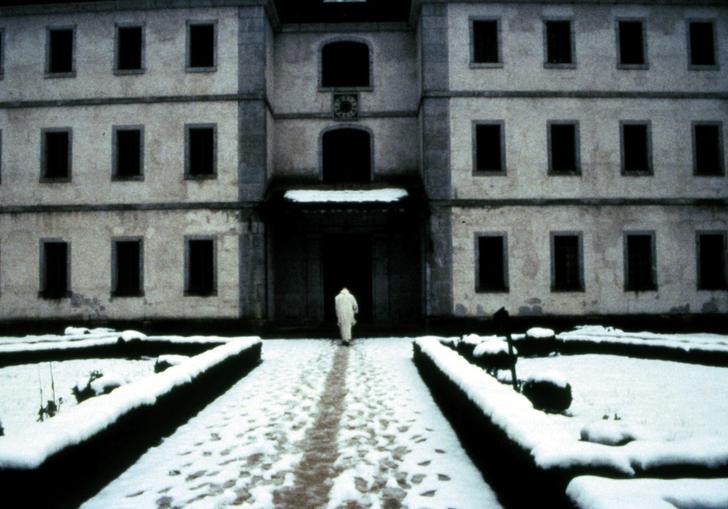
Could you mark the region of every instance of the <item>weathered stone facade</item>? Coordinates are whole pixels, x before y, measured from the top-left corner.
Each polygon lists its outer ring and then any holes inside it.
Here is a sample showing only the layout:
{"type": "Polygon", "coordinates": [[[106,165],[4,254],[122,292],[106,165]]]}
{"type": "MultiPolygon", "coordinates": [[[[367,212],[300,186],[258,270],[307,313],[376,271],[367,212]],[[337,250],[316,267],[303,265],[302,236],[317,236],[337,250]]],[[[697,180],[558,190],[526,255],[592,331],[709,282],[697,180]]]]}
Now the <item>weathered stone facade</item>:
{"type": "Polygon", "coordinates": [[[378,3],[317,5],[320,22],[290,14],[286,3],[269,0],[128,1],[37,6],[19,5],[0,8],[0,321],[93,319],[98,321],[227,320],[253,329],[272,323],[296,326],[326,323],[332,285],[346,281],[344,266],[335,260],[336,244],[355,246],[359,273],[351,282],[362,294],[365,321],[378,325],[489,317],[502,305],[518,316],[666,315],[719,316],[728,312],[728,289],[699,289],[697,237],[703,231],[723,238],[722,263],[725,277],[728,204],[725,131],[728,119],[728,4],[722,0],[635,2],[442,1],[412,0],[408,16],[393,19],[378,3]],[[366,131],[372,158],[369,182],[334,185],[324,180],[324,134],[334,130],[366,131]],[[368,84],[333,88],[322,83],[322,48],[341,41],[363,44],[369,52],[368,84]],[[410,198],[398,204],[295,205],[280,198],[288,189],[367,189],[394,186],[406,188],[410,198]],[[647,291],[625,291],[625,233],[646,231],[653,238],[655,287],[647,291]],[[141,295],[114,296],[112,242],[128,238],[142,239],[141,295]],[[186,238],[213,239],[215,289],[210,295],[187,295],[186,238]],[[579,236],[580,289],[554,292],[553,233],[579,236]],[[51,239],[68,243],[68,294],[60,298],[42,298],[43,242],[51,239]],[[495,234],[505,239],[507,291],[488,291],[477,281],[483,266],[477,238],[495,234]],[[142,128],[142,173],[137,179],[114,179],[115,128],[142,128]],[[44,130],[58,128],[70,132],[70,178],[49,182],[43,180],[44,130]],[[578,171],[564,175],[551,172],[550,124],[565,121],[575,126],[578,171]],[[694,124],[719,125],[720,172],[713,176],[694,175],[694,124]],[[214,175],[190,179],[187,133],[194,126],[214,126],[214,175]],[[648,127],[649,174],[624,175],[622,125],[632,122],[648,127]],[[115,69],[119,26],[142,26],[142,69],[129,73],[115,69]],[[496,172],[477,171],[476,125],[499,125],[502,168],[496,172]],[[63,75],[48,73],[49,33],[54,27],[73,30],[73,70],[63,75]],[[643,28],[644,65],[619,65],[619,20],[639,21],[643,28]],[[190,26],[200,23],[214,26],[214,66],[190,70],[190,26]],[[546,60],[547,20],[570,22],[571,63],[552,65],[546,60]],[[689,24],[697,19],[713,29],[715,63],[691,66],[689,24]],[[496,22],[497,59],[485,64],[474,60],[474,21],[496,22]],[[358,113],[342,120],[334,118],[333,95],[354,94],[358,113]]]}

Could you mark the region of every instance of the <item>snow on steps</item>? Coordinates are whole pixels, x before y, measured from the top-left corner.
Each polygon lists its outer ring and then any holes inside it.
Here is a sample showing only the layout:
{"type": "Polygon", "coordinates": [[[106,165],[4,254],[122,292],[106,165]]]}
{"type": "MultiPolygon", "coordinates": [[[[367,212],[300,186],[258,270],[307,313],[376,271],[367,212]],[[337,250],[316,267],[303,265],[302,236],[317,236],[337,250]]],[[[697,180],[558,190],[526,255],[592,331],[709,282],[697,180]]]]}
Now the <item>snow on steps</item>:
{"type": "MultiPolygon", "coordinates": [[[[90,398],[69,411],[7,437],[0,437],[0,485],[12,487],[16,494],[26,497],[71,497],[70,505],[77,503],[121,472],[145,450],[174,429],[260,362],[262,341],[257,337],[240,337],[206,351],[160,373],[147,376],[117,389],[106,395],[90,398]],[[43,493],[35,493],[33,487],[43,484],[43,493]]],[[[35,500],[44,505],[55,500],[35,500]]]]}
{"type": "Polygon", "coordinates": [[[668,442],[650,442],[637,440],[620,447],[580,441],[534,408],[526,398],[496,380],[433,337],[414,340],[415,361],[423,378],[469,448],[486,475],[507,491],[516,479],[527,480],[531,489],[524,492],[522,487],[511,490],[511,495],[522,502],[524,497],[530,502],[537,502],[541,496],[550,497],[556,505],[564,503],[566,483],[577,475],[607,475],[611,477],[662,476],[728,476],[728,445],[720,440],[705,438],[668,442]]]}

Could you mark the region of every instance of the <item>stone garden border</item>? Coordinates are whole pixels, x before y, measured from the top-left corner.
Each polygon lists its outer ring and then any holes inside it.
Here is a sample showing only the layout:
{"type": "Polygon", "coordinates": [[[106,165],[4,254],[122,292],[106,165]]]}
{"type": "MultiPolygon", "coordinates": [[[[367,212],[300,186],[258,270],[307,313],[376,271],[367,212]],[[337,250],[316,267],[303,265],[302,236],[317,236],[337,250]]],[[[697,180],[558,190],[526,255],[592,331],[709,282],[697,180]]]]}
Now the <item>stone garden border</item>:
{"type": "MultiPolygon", "coordinates": [[[[259,337],[231,339],[162,372],[122,386],[109,394],[92,398],[42,424],[30,427],[16,435],[0,438],[0,483],[3,487],[3,499],[19,501],[25,507],[76,507],[98,491],[132,464],[148,449],[177,428],[260,363],[262,343],[259,337]]],[[[139,341],[137,347],[148,353],[161,346],[154,341],[139,341]]],[[[178,351],[168,340],[165,352],[178,351]]],[[[206,343],[208,348],[216,343],[206,343]]]]}

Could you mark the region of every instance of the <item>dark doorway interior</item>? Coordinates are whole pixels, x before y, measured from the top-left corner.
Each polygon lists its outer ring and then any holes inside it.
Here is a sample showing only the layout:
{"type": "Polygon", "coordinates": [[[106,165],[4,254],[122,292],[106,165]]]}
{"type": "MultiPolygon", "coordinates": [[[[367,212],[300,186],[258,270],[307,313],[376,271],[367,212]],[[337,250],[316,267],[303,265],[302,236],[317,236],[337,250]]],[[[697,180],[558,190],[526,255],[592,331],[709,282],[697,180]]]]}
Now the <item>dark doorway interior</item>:
{"type": "Polygon", "coordinates": [[[323,179],[325,183],[335,184],[340,183],[365,183],[371,181],[371,142],[369,132],[360,129],[342,128],[325,132],[322,139],[323,159],[323,179]]]}
{"type": "Polygon", "coordinates": [[[370,235],[338,234],[323,237],[323,265],[325,321],[330,322],[335,321],[334,298],[342,287],[347,287],[356,298],[359,305],[359,314],[357,320],[361,322],[370,322],[372,318],[372,244],[370,235]]]}

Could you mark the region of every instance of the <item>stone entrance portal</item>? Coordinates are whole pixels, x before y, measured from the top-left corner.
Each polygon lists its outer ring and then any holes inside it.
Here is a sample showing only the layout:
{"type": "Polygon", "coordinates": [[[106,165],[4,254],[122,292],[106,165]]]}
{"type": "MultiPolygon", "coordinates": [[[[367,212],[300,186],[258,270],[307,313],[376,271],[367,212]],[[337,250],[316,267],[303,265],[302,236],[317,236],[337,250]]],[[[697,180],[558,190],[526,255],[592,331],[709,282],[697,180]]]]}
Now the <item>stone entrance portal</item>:
{"type": "Polygon", "coordinates": [[[412,206],[380,204],[319,204],[315,205],[283,204],[278,202],[270,219],[270,233],[272,319],[279,326],[319,326],[326,323],[335,324],[334,296],[346,285],[356,297],[360,306],[359,322],[376,328],[419,323],[422,317],[422,215],[412,206]]]}

